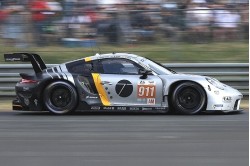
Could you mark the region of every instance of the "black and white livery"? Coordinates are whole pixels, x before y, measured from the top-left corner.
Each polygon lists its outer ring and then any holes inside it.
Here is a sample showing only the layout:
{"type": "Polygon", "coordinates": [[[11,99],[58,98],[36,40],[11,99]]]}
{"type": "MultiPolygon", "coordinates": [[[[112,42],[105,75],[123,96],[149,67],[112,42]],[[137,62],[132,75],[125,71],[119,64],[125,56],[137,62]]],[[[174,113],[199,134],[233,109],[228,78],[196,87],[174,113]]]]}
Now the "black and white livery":
{"type": "Polygon", "coordinates": [[[205,112],[220,111],[224,112],[239,111],[240,102],[243,96],[239,91],[222,83],[215,79],[210,77],[194,75],[180,74],[173,71],[160,64],[149,59],[132,54],[122,53],[99,54],[89,57],[68,62],[52,67],[47,67],[39,55],[28,53],[15,53],[11,54],[5,54],[5,61],[29,61],[33,65],[34,73],[20,73],[21,79],[16,85],[15,89],[17,97],[13,102],[13,110],[38,111],[42,111],[47,110],[56,114],[65,114],[77,111],[116,111],[147,112],[164,112],[173,111],[183,114],[197,114],[201,112],[205,112]]]}

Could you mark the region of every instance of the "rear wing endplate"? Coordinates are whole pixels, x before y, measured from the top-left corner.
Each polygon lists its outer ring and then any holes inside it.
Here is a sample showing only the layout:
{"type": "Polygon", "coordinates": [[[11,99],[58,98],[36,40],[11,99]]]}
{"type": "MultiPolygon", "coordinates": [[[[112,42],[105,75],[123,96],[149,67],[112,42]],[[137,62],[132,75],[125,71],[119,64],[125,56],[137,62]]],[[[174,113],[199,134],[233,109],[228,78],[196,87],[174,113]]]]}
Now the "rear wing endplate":
{"type": "Polygon", "coordinates": [[[14,62],[18,61],[25,62],[31,62],[32,65],[35,72],[35,73],[39,73],[43,70],[47,68],[44,62],[40,56],[41,55],[30,53],[13,53],[9,54],[4,54],[4,58],[6,62],[14,62]]]}

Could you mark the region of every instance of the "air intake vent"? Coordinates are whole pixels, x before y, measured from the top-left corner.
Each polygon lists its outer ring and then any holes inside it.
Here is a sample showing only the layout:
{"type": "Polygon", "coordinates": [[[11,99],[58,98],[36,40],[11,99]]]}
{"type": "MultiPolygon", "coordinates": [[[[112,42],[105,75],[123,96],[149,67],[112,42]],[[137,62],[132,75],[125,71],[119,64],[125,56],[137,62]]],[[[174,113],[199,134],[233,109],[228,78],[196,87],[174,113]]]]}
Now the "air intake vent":
{"type": "Polygon", "coordinates": [[[234,106],[234,110],[237,110],[239,101],[239,100],[240,99],[236,100],[234,106]]]}

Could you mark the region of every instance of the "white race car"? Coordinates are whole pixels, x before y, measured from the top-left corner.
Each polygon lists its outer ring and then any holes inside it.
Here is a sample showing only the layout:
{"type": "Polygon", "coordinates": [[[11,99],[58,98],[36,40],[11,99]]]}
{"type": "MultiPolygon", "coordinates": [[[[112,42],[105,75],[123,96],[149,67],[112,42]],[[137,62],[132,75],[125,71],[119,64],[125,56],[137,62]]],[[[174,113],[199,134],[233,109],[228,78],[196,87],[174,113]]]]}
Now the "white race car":
{"type": "Polygon", "coordinates": [[[149,59],[132,54],[124,53],[96,54],[96,55],[61,64],[55,67],[47,68],[39,55],[26,53],[5,54],[6,61],[31,61],[34,69],[34,74],[19,74],[23,78],[16,84],[16,89],[17,99],[13,101],[13,110],[27,110],[38,111],[47,110],[57,114],[64,114],[76,111],[114,111],[155,112],[164,112],[173,111],[184,114],[196,114],[202,112],[220,111],[224,112],[239,111],[240,102],[243,96],[238,90],[226,85],[211,77],[194,75],[180,74],[164,66],[149,59]]]}

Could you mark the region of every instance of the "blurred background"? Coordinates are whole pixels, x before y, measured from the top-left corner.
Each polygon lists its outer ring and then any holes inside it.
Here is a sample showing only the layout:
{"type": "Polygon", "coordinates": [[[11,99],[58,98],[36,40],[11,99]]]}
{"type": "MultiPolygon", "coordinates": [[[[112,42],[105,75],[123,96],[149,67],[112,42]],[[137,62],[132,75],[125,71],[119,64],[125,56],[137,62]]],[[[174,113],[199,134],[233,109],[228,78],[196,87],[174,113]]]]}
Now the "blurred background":
{"type": "MultiPolygon", "coordinates": [[[[243,62],[248,63],[249,49],[249,4],[248,0],[0,0],[0,50],[1,54],[9,52],[34,52],[42,55],[47,63],[59,63],[74,59],[92,55],[96,53],[121,52],[128,52],[151,58],[160,62],[205,62],[209,63],[222,62],[243,62]]],[[[0,62],[5,63],[1,57],[0,62]]]]}

